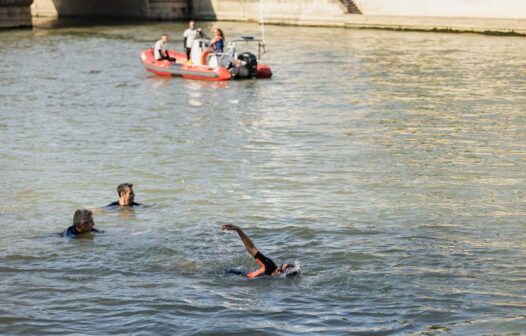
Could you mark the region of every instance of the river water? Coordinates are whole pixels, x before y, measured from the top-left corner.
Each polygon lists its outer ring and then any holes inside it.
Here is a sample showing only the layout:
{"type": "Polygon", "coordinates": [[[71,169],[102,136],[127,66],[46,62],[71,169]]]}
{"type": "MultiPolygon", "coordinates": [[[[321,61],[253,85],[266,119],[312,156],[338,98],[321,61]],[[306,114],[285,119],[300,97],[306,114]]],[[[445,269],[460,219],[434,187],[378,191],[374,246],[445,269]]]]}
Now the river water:
{"type": "MultiPolygon", "coordinates": [[[[144,71],[138,56],[141,50],[152,45],[162,32],[170,33],[178,49],[184,24],[176,23],[110,25],[106,24],[1,31],[0,41],[0,334],[273,335],[443,335],[522,334],[526,329],[526,39],[520,37],[266,26],[268,52],[262,59],[273,68],[273,79],[218,83],[156,77],[144,71]],[[263,253],[277,261],[301,264],[299,279],[247,279],[225,273],[229,268],[251,271],[258,267],[235,234],[219,230],[222,223],[241,225],[263,253]],[[105,233],[86,239],[62,239],[58,234],[71,224],[74,211],[83,207],[94,208],[96,226],[105,233]],[[115,200],[118,183],[134,182],[137,201],[148,205],[133,210],[109,211],[98,208],[115,200]]],[[[256,24],[220,23],[228,38],[259,32],[256,24]]],[[[213,23],[198,24],[209,31],[213,23]]]]}

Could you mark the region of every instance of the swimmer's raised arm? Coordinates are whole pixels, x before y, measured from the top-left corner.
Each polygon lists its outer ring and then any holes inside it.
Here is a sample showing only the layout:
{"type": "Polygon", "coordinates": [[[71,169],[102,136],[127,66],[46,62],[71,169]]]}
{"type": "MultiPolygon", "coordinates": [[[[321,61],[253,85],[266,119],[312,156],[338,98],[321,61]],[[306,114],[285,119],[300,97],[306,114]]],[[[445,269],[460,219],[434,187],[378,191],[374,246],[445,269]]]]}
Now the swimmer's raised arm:
{"type": "Polygon", "coordinates": [[[226,224],[222,226],[223,230],[229,230],[236,231],[245,246],[246,249],[254,258],[258,251],[256,247],[249,237],[244,233],[242,229],[235,225],[231,224],[226,224]]]}

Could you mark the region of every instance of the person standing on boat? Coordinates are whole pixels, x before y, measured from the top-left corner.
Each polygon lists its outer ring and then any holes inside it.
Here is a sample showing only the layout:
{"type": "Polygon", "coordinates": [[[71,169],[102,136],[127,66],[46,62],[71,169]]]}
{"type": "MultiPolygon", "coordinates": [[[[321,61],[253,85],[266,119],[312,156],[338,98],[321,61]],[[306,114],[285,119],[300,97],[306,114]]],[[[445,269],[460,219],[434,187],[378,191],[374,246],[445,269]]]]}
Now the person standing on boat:
{"type": "Polygon", "coordinates": [[[187,60],[190,60],[191,50],[193,43],[195,39],[200,37],[201,35],[201,29],[196,29],[195,26],[195,21],[191,20],[190,22],[189,20],[189,28],[184,31],[183,38],[185,50],[186,50],[187,60]]]}
{"type": "Polygon", "coordinates": [[[224,51],[224,41],[225,39],[223,31],[219,28],[215,28],[213,32],[214,33],[214,37],[210,42],[210,44],[212,48],[215,53],[223,53],[224,51]]]}
{"type": "Polygon", "coordinates": [[[155,43],[154,50],[154,55],[156,60],[167,60],[171,62],[175,62],[177,60],[174,58],[169,56],[167,49],[168,35],[166,34],[162,34],[160,40],[155,43]]]}

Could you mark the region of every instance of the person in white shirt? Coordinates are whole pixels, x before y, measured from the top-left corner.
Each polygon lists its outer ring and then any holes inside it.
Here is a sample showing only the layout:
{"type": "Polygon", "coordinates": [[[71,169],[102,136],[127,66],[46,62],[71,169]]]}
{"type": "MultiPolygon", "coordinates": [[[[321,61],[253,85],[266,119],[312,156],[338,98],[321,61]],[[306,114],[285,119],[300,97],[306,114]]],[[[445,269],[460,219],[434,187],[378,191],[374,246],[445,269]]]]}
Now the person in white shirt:
{"type": "Polygon", "coordinates": [[[185,30],[183,35],[184,39],[184,46],[186,51],[187,59],[190,60],[191,49],[194,41],[195,39],[200,37],[201,35],[201,29],[195,29],[195,23],[193,20],[189,21],[189,28],[185,30]]]}
{"type": "Polygon", "coordinates": [[[160,40],[155,43],[154,50],[154,56],[156,60],[167,60],[171,62],[176,62],[175,58],[169,56],[167,49],[168,35],[166,34],[162,34],[160,40]]]}

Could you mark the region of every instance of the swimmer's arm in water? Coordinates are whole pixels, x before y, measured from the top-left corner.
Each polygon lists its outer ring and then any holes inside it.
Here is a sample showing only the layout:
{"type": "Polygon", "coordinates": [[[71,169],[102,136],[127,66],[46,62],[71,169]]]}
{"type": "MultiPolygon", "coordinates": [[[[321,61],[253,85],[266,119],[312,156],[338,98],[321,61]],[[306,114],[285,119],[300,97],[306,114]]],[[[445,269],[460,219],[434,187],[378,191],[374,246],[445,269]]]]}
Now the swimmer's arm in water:
{"type": "Polygon", "coordinates": [[[223,230],[227,230],[236,231],[245,246],[246,249],[254,258],[258,252],[258,250],[254,244],[248,236],[244,233],[242,229],[235,225],[231,224],[226,224],[222,226],[223,230]]]}

